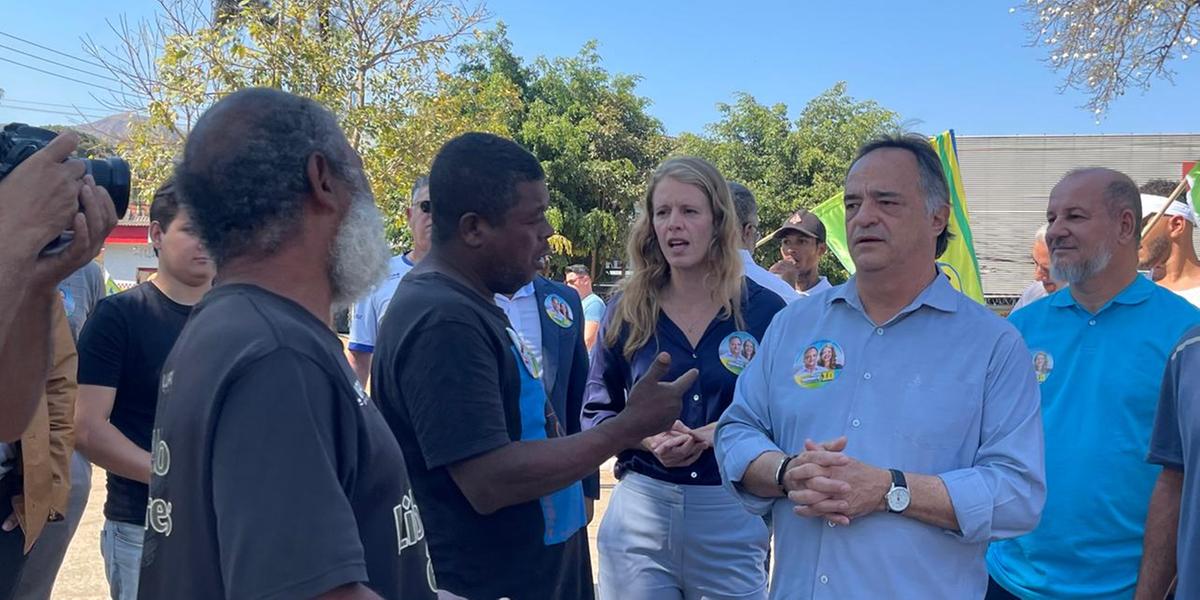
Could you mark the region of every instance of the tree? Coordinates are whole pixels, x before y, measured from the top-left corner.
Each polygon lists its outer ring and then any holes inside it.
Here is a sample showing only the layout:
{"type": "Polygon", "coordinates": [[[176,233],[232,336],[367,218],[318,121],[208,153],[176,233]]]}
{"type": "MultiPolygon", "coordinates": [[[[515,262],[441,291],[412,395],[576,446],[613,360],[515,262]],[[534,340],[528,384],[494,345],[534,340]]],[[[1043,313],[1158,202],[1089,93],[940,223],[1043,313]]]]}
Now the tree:
{"type": "Polygon", "coordinates": [[[353,146],[363,157],[373,189],[380,198],[407,198],[412,170],[388,169],[404,159],[427,163],[432,154],[417,157],[396,134],[437,85],[436,67],[455,43],[488,16],[482,5],[450,0],[255,0],[251,1],[159,0],[160,10],[153,20],[131,25],[123,18],[111,26],[121,39],[115,48],[103,48],[88,38],[84,47],[124,85],[124,93],[102,100],[111,107],[139,112],[147,118],[135,122],[118,149],[130,162],[135,179],[152,184],[141,186],[143,201],[167,175],[186,135],[203,111],[224,95],[248,86],[274,87],[319,100],[337,115],[353,146]]]}
{"type": "Polygon", "coordinates": [[[1082,91],[1090,95],[1086,107],[1099,116],[1131,86],[1145,90],[1158,78],[1173,80],[1174,72],[1169,65],[1175,59],[1186,60],[1200,39],[1198,0],[1027,0],[1020,10],[1027,15],[1026,27],[1030,46],[1048,46],[1050,54],[1046,61],[1056,71],[1064,74],[1063,87],[1082,91]]]}
{"type": "Polygon", "coordinates": [[[514,54],[502,23],[495,30],[484,33],[460,51],[461,65],[455,76],[444,79],[441,102],[478,111],[481,91],[515,93],[520,99],[519,106],[509,106],[506,120],[498,110],[484,111],[497,129],[507,129],[516,141],[528,149],[543,163],[552,200],[548,217],[558,234],[551,241],[553,249],[552,264],[557,270],[574,261],[587,262],[598,279],[607,262],[623,257],[625,241],[637,199],[643,194],[648,176],[670,148],[661,123],[646,112],[651,101],[635,93],[639,77],[605,71],[595,42],[588,42],[575,57],[539,58],[529,65],[514,54]]]}
{"type": "MultiPolygon", "coordinates": [[[[753,191],[759,206],[760,231],[772,232],[795,210],[814,206],[840,191],[847,170],[859,146],[874,136],[897,130],[900,116],[872,101],[858,101],[848,95],[845,82],[839,82],[808,102],[797,119],[791,122],[786,104],[764,105],[748,94],[740,93],[733,104],[717,104],[721,119],[706,126],[703,134],[680,135],[676,149],[679,153],[699,156],[713,162],[727,179],[742,183],[753,191]]],[[[845,277],[845,272],[832,256],[827,256],[821,267],[823,272],[837,280],[845,277]]],[[[757,260],[771,265],[778,257],[776,244],[768,244],[757,251],[757,260]]]]}

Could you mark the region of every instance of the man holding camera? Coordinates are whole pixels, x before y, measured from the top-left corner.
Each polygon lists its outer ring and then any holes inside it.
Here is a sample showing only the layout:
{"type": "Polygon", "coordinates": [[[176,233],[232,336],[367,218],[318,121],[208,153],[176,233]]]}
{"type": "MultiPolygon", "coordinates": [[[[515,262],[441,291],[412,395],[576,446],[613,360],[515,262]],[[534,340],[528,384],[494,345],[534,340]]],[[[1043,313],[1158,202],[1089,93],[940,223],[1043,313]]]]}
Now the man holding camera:
{"type": "Polygon", "coordinates": [[[0,389],[7,390],[0,398],[0,442],[16,441],[26,429],[44,392],[51,349],[51,318],[56,307],[57,284],[94,257],[118,218],[110,195],[89,176],[85,176],[86,163],[66,160],[79,144],[78,135],[69,132],[52,139],[41,149],[14,167],[7,156],[0,156],[0,239],[5,240],[0,249],[0,296],[0,389]],[[51,255],[42,255],[40,251],[65,231],[74,232],[74,238],[62,251],[51,255]]]}

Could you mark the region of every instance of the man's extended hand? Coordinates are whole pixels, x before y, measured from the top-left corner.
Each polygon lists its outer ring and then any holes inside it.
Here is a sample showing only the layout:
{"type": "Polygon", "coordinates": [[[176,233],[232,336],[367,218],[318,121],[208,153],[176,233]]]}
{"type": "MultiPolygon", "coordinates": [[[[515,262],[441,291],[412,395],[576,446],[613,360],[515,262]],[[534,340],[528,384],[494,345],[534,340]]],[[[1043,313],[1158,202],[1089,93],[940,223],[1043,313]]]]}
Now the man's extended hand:
{"type": "Polygon", "coordinates": [[[664,352],[658,355],[647,372],[633,387],[627,396],[625,408],[615,418],[610,420],[615,426],[619,424],[620,435],[627,447],[636,446],[646,438],[668,430],[679,416],[684,392],[692,386],[699,374],[696,369],[690,369],[673,381],[663,381],[670,365],[670,355],[664,352]]]}

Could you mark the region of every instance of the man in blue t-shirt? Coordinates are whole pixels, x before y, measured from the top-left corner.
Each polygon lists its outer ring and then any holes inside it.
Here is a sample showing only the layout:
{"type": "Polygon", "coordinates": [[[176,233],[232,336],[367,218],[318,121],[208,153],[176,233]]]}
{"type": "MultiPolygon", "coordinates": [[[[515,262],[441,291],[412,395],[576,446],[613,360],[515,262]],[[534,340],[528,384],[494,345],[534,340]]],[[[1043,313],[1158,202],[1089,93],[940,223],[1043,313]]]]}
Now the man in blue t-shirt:
{"type": "Polygon", "coordinates": [[[565,283],[577,291],[581,300],[585,320],[584,327],[584,341],[589,354],[592,352],[606,308],[605,302],[593,291],[592,280],[589,269],[585,265],[578,264],[567,267],[566,272],[565,283]]]}
{"type": "Polygon", "coordinates": [[[1142,220],[1141,201],[1136,185],[1123,173],[1099,168],[1071,171],[1055,186],[1049,198],[1047,240],[1051,253],[1051,277],[1070,286],[1035,302],[1009,317],[1027,342],[1040,386],[1045,437],[1047,500],[1038,529],[1024,536],[991,544],[987,558],[992,581],[987,599],[1118,599],[1131,598],[1137,579],[1148,502],[1159,468],[1143,462],[1149,442],[1164,367],[1180,336],[1200,321],[1200,312],[1185,300],[1136,273],[1142,220]]]}

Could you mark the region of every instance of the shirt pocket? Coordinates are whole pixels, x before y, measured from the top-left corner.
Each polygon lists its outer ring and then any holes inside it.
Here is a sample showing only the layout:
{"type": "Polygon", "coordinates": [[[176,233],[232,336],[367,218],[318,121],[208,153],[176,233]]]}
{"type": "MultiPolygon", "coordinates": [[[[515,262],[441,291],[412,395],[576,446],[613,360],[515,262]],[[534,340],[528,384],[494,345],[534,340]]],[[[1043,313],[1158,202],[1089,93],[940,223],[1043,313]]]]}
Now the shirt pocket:
{"type": "Polygon", "coordinates": [[[901,405],[897,407],[903,416],[898,415],[895,424],[894,437],[897,451],[914,463],[909,468],[927,473],[938,473],[962,467],[959,457],[972,455],[979,443],[982,402],[982,384],[949,379],[911,383],[904,387],[901,394],[901,405]]]}

